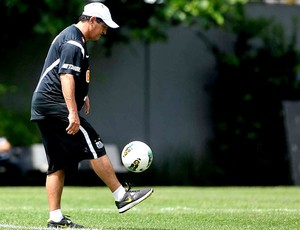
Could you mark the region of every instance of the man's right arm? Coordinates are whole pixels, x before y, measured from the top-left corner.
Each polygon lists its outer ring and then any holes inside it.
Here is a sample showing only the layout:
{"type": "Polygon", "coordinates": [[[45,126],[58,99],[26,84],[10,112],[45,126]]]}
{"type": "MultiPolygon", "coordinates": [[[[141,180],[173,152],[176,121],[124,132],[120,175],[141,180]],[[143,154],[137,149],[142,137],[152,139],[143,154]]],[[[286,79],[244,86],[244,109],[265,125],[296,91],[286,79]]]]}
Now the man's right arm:
{"type": "Polygon", "coordinates": [[[68,117],[69,121],[69,125],[66,129],[67,133],[73,135],[77,133],[79,129],[80,125],[79,114],[78,116],[77,105],[75,99],[75,83],[74,78],[72,74],[60,74],[60,78],[61,82],[63,95],[66,103],[67,108],[69,112],[69,116],[68,117]]]}

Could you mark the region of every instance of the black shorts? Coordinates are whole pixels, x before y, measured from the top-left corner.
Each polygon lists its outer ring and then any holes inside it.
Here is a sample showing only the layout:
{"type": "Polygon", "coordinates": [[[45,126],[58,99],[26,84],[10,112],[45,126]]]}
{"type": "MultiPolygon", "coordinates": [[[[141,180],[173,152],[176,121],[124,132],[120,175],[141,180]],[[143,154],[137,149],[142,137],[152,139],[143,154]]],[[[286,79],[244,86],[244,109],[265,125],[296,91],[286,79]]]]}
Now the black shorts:
{"type": "Polygon", "coordinates": [[[87,159],[95,159],[100,157],[106,154],[106,150],[100,137],[95,130],[84,118],[80,117],[80,128],[78,132],[74,135],[67,134],[66,129],[69,125],[68,122],[60,120],[52,119],[41,120],[37,121],[41,133],[44,146],[47,157],[49,167],[48,168],[47,175],[55,172],[58,170],[65,170],[72,167],[77,166],[80,161],[87,159]]]}

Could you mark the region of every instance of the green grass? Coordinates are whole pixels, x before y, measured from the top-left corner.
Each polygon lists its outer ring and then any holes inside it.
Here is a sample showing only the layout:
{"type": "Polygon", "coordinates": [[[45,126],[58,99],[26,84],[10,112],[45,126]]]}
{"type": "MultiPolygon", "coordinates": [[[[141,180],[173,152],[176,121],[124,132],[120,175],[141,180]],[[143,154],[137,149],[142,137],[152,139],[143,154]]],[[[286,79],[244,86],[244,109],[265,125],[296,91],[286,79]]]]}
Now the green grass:
{"type": "MultiPolygon", "coordinates": [[[[226,230],[243,229],[263,230],[272,229],[300,229],[300,188],[296,187],[155,187],[155,192],[149,199],[124,214],[118,214],[112,195],[106,187],[65,187],[63,198],[63,210],[65,214],[70,215],[73,221],[84,225],[89,229],[206,229],[226,230]]],[[[0,229],[43,229],[48,218],[47,202],[45,188],[41,187],[0,187],[0,229]]]]}

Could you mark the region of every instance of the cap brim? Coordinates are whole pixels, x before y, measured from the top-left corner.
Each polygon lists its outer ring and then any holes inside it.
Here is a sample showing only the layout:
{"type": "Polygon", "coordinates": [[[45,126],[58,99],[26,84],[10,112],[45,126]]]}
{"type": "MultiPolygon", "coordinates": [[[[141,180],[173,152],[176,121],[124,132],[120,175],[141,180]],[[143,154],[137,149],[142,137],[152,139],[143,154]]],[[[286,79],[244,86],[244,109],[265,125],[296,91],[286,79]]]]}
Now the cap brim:
{"type": "Polygon", "coordinates": [[[117,28],[120,26],[113,21],[114,20],[103,20],[105,24],[111,28],[117,28]]]}

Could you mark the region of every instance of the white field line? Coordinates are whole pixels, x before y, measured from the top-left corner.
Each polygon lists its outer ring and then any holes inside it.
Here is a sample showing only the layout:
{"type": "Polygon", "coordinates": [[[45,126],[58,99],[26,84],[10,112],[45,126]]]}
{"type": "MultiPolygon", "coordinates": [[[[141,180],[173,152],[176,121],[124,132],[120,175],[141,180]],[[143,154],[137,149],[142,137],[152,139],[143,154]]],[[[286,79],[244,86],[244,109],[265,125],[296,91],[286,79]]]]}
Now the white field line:
{"type": "MultiPolygon", "coordinates": [[[[21,226],[15,225],[5,224],[1,224],[0,222],[0,229],[25,229],[23,230],[28,229],[37,230],[41,230],[46,229],[44,230],[50,229],[54,229],[52,228],[43,227],[39,226],[41,227],[35,226],[21,226]]],[[[85,228],[82,230],[102,230],[102,228],[85,228]]]]}
{"type": "MultiPolygon", "coordinates": [[[[115,208],[82,208],[84,209],[80,209],[84,212],[96,212],[113,213],[118,213],[118,210],[115,208]]],[[[34,210],[37,208],[31,207],[0,207],[2,211],[3,210],[11,211],[16,210],[26,210],[24,211],[30,210],[34,210]]],[[[78,209],[74,208],[65,208],[64,211],[66,213],[70,211],[78,211],[78,209]]],[[[133,208],[132,210],[134,210],[133,208]]]]}
{"type": "Polygon", "coordinates": [[[197,213],[217,213],[215,212],[224,213],[240,213],[244,212],[245,213],[249,212],[254,213],[267,213],[272,212],[291,213],[299,213],[300,209],[296,209],[274,208],[275,209],[269,208],[221,208],[194,208],[181,206],[177,206],[175,207],[165,207],[160,209],[161,212],[175,212],[173,211],[192,213],[190,212],[197,213]]]}
{"type": "MultiPolygon", "coordinates": [[[[300,213],[300,209],[278,208],[213,208],[199,207],[199,208],[183,206],[171,206],[169,207],[168,206],[158,209],[161,212],[172,212],[176,211],[190,213],[211,213],[215,212],[224,213],[228,212],[229,213],[249,212],[253,213],[272,212],[293,213],[300,213]]],[[[96,213],[94,212],[107,213],[118,213],[116,208],[84,208],[80,210],[83,212],[91,212],[96,213]]],[[[17,208],[5,207],[1,207],[1,210],[32,210],[36,208],[30,207],[23,207],[17,208]]],[[[130,210],[130,212],[139,212],[142,210],[142,206],[137,208],[135,207],[130,210]]],[[[63,212],[67,213],[71,211],[78,211],[78,209],[74,208],[66,208],[63,212]]],[[[153,213],[158,211],[153,209],[153,213]]]]}

